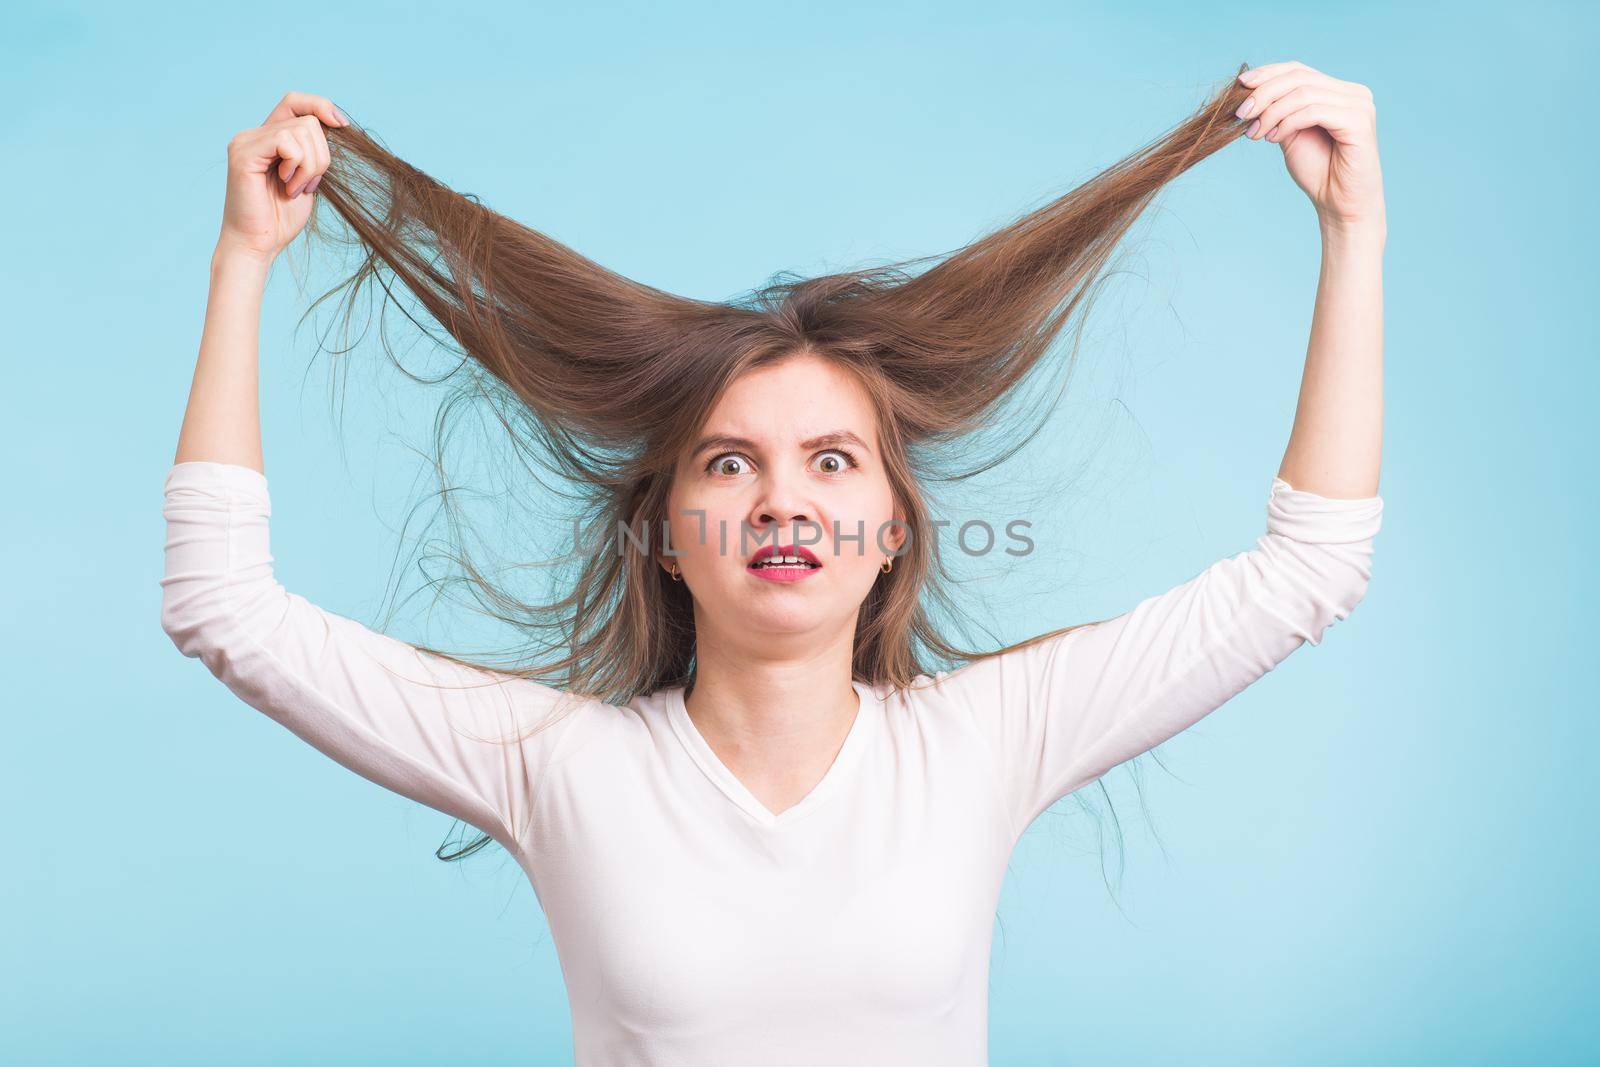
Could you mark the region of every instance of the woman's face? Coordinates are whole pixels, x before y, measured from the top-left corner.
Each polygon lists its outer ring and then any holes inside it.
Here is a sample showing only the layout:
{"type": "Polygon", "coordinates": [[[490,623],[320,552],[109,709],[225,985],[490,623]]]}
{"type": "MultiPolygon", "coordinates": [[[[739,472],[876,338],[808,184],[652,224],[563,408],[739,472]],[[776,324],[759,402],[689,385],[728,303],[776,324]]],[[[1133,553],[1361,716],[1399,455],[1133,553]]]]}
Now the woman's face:
{"type": "Polygon", "coordinates": [[[675,561],[694,599],[698,635],[736,643],[782,635],[835,638],[843,627],[853,628],[860,605],[880,575],[880,566],[905,540],[879,449],[876,413],[865,390],[848,371],[820,357],[804,353],[752,370],[733,383],[712,411],[688,455],[678,463],[669,500],[673,556],[657,557],[668,570],[675,561]],[[802,567],[752,566],[762,553],[798,545],[821,565],[802,567]]]}

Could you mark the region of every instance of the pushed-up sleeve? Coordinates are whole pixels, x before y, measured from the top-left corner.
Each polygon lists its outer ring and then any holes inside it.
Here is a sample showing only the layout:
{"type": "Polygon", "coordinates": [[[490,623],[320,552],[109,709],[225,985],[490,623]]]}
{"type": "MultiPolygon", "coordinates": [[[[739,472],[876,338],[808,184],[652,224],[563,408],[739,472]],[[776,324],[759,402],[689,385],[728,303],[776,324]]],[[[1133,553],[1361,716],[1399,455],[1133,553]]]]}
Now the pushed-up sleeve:
{"type": "Polygon", "coordinates": [[[285,588],[275,578],[269,544],[270,503],[266,476],[250,467],[208,461],[174,463],[164,484],[166,533],[161,615],[163,629],[184,655],[197,658],[237,696],[347,768],[384,787],[477,827],[516,853],[539,771],[573,716],[562,715],[543,726],[563,691],[527,679],[458,664],[323,609],[285,588]]]}
{"type": "Polygon", "coordinates": [[[1382,497],[1327,498],[1273,478],[1267,510],[1267,530],[1253,548],[1217,562],[1192,579],[1164,593],[1147,598],[1121,616],[1080,627],[937,675],[938,689],[971,718],[993,758],[1014,835],[1018,834],[1056,801],[1181,732],[1264,675],[1304,643],[1319,644],[1328,626],[1347,617],[1364,596],[1370,580],[1373,541],[1381,523],[1382,497]]]}

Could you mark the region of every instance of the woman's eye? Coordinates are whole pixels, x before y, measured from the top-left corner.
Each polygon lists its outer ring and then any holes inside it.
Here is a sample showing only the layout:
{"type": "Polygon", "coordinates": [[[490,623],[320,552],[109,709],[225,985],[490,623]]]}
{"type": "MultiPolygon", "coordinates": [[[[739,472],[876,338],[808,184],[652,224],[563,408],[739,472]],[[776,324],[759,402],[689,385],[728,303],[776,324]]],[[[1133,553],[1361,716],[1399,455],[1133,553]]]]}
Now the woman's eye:
{"type": "Polygon", "coordinates": [[[819,454],[819,462],[822,466],[822,473],[831,474],[838,474],[856,466],[856,462],[850,454],[842,450],[830,450],[819,454]]]}
{"type": "Polygon", "coordinates": [[[735,475],[742,473],[741,469],[744,463],[743,457],[730,453],[714,457],[707,469],[713,473],[725,475],[735,475]]]}

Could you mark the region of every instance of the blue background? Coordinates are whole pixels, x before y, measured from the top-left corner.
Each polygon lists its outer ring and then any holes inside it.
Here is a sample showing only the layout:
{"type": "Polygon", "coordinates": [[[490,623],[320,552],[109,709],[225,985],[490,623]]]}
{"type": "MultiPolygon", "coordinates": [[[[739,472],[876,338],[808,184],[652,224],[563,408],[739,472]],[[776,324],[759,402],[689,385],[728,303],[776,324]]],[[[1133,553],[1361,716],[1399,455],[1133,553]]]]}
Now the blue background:
{"type": "MultiPolygon", "coordinates": [[[[328,94],[409,162],[626,274],[694,297],[729,298],[784,268],[809,273],[950,250],[1080,182],[1182,119],[1241,64],[1294,59],[1374,88],[1388,201],[1385,515],[1370,592],[1355,615],[1160,752],[1171,774],[1141,761],[1148,821],[1123,770],[1107,778],[1127,835],[1126,867],[1103,883],[1094,824],[1063,803],[1024,838],[1007,879],[991,970],[994,1063],[1581,1063],[1600,1057],[1596,1003],[1596,707],[1593,416],[1596,388],[1593,82],[1596,10],[1591,4],[898,4],[613,6],[332,4],[14,6],[5,36],[6,340],[5,704],[0,797],[12,820],[0,893],[0,1029],[9,1063],[560,1063],[570,1056],[569,1016],[558,963],[532,893],[502,851],[450,866],[431,857],[452,822],[346,772],[231,696],[158,627],[162,492],[193,368],[223,191],[225,143],[292,88],[328,94]]],[[[1025,564],[973,590],[1012,638],[1122,610],[1253,544],[1290,425],[1319,264],[1315,217],[1271,144],[1238,141],[1178,180],[1145,218],[1131,269],[1095,306],[1068,399],[1022,467],[991,486],[1083,468],[1069,492],[1031,518],[1052,533],[1025,564]]],[[[394,556],[430,395],[403,389],[373,348],[357,362],[338,427],[314,330],[293,328],[309,297],[285,260],[269,285],[262,335],[264,426],[279,578],[329,609],[372,621],[394,556]]]]}

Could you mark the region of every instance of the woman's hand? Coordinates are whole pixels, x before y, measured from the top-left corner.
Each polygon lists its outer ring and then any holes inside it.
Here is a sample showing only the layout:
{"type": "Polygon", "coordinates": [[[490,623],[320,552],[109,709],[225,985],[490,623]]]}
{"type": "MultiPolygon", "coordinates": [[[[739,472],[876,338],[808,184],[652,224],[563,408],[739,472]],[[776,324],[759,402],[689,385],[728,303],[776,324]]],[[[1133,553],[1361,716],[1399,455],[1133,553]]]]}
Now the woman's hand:
{"type": "Polygon", "coordinates": [[[242,130],[229,141],[227,183],[219,249],[271,261],[299,233],[309,219],[314,203],[312,195],[331,159],[322,125],[345,126],[350,122],[327,97],[289,91],[260,126],[242,130]]]}
{"type": "Polygon", "coordinates": [[[1324,228],[1386,231],[1386,217],[1376,138],[1375,107],[1371,91],[1363,84],[1338,80],[1296,61],[1262,65],[1240,73],[1237,81],[1253,90],[1236,113],[1240,119],[1254,118],[1244,135],[1280,144],[1290,176],[1312,200],[1324,228]]]}

